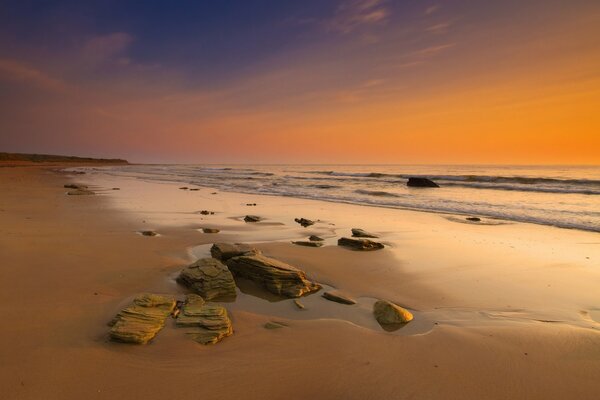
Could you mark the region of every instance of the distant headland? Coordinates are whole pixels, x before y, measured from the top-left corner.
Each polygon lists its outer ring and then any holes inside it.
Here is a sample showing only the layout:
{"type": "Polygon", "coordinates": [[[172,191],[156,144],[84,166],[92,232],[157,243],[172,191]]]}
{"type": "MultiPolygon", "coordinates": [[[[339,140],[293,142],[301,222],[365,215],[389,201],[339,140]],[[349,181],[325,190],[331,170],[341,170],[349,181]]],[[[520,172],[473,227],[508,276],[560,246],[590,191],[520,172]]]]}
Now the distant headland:
{"type": "Polygon", "coordinates": [[[127,160],[121,159],[110,159],[100,158],[82,157],[58,155],[38,154],[14,153],[0,152],[0,163],[18,164],[25,163],[88,163],[111,164],[129,164],[127,160]]]}

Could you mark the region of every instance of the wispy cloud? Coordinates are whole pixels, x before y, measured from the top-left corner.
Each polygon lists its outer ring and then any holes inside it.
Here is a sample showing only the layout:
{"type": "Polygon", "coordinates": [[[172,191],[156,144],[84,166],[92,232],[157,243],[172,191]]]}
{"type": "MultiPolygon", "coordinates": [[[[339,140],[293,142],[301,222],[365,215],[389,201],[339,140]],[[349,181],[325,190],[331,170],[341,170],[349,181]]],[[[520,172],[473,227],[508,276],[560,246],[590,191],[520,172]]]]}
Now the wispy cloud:
{"type": "Polygon", "coordinates": [[[94,64],[99,64],[107,62],[114,62],[118,64],[125,65],[129,64],[131,61],[126,55],[127,50],[134,40],[133,36],[124,32],[116,32],[111,34],[95,36],[89,39],[83,46],[82,55],[87,62],[94,64]]]}
{"type": "Polygon", "coordinates": [[[447,32],[449,27],[451,26],[451,22],[442,22],[444,23],[440,23],[432,25],[426,28],[425,31],[438,34],[439,33],[443,33],[447,32]]]}
{"type": "Polygon", "coordinates": [[[430,15],[434,13],[439,10],[440,6],[441,5],[438,4],[434,5],[427,7],[425,11],[425,15],[430,15]]]}
{"type": "Polygon", "coordinates": [[[53,91],[67,91],[68,85],[62,81],[51,76],[42,70],[35,68],[16,60],[8,59],[0,59],[0,79],[31,85],[43,89],[53,91]]]}
{"type": "Polygon", "coordinates": [[[362,27],[385,22],[388,18],[390,13],[383,0],[344,0],[337,9],[334,16],[326,24],[328,29],[346,34],[362,27]]]}
{"type": "Polygon", "coordinates": [[[432,46],[418,50],[412,53],[412,55],[419,57],[428,57],[433,56],[442,51],[456,46],[456,43],[449,43],[445,44],[432,46]]]}

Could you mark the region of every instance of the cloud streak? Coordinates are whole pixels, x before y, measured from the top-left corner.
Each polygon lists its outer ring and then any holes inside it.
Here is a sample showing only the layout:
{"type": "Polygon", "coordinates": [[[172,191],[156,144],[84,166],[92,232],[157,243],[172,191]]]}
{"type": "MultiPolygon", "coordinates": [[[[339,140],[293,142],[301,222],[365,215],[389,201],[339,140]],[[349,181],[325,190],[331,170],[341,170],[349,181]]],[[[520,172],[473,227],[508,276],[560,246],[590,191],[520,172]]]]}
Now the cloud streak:
{"type": "Polygon", "coordinates": [[[390,17],[390,11],[383,0],[344,0],[337,9],[334,16],[326,24],[329,30],[345,34],[352,32],[363,27],[384,23],[390,17]]]}

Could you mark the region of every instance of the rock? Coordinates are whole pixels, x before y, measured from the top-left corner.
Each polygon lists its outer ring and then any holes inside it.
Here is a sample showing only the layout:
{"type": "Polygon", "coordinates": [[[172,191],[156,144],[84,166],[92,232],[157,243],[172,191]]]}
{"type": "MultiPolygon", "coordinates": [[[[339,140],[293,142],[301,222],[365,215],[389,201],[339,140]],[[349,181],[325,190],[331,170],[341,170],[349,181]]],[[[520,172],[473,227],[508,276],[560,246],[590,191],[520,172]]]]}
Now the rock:
{"type": "Polygon", "coordinates": [[[407,186],[412,187],[439,187],[439,185],[429,179],[420,177],[409,177],[408,181],[407,182],[407,186]]]}
{"type": "Polygon", "coordinates": [[[75,184],[66,184],[62,187],[70,189],[79,189],[84,190],[88,188],[88,186],[87,185],[75,184]]]}
{"type": "Polygon", "coordinates": [[[188,190],[188,187],[186,186],[178,188],[181,190],[188,190]]]}
{"type": "Polygon", "coordinates": [[[250,246],[246,244],[238,243],[214,243],[210,250],[212,257],[222,261],[225,261],[233,257],[244,255],[253,255],[260,254],[259,250],[250,246]]]}
{"type": "Polygon", "coordinates": [[[295,222],[299,223],[301,226],[306,227],[313,225],[314,225],[315,222],[311,220],[303,218],[295,218],[295,222]]]}
{"type": "Polygon", "coordinates": [[[253,281],[263,286],[269,291],[278,295],[292,298],[301,296],[305,294],[320,290],[321,286],[307,279],[305,272],[281,261],[261,255],[253,255],[251,256],[240,256],[231,258],[227,261],[227,265],[233,274],[253,281]]]}
{"type": "Polygon", "coordinates": [[[166,296],[151,294],[141,294],[134,299],[133,304],[119,312],[110,324],[111,328],[109,333],[112,340],[129,343],[144,344],[150,340],[163,328],[165,321],[171,314],[175,308],[175,299],[171,296],[166,296]]]}
{"type": "Polygon", "coordinates": [[[378,300],[373,307],[373,312],[376,319],[381,325],[385,325],[405,323],[409,322],[413,319],[413,315],[407,310],[401,307],[386,300],[378,300]]]}
{"type": "Polygon", "coordinates": [[[199,189],[197,188],[192,188],[188,190],[192,191],[199,191],[199,189]]]}
{"type": "Polygon", "coordinates": [[[481,220],[480,218],[476,217],[467,217],[466,220],[474,222],[480,222],[481,220]]]}
{"type": "Polygon", "coordinates": [[[264,326],[265,329],[278,329],[283,328],[288,326],[288,325],[282,322],[274,321],[268,321],[264,326]]]}
{"type": "Polygon", "coordinates": [[[116,191],[121,189],[118,187],[114,187],[113,186],[112,190],[116,191]]]}
{"type": "Polygon", "coordinates": [[[159,235],[154,231],[148,230],[144,230],[146,231],[141,231],[140,234],[144,236],[149,236],[151,237],[159,235]]]}
{"type": "Polygon", "coordinates": [[[323,244],[322,242],[312,241],[293,241],[292,243],[297,245],[309,247],[319,247],[323,246],[323,244]]]}
{"type": "Polygon", "coordinates": [[[301,302],[296,299],[293,300],[293,301],[295,305],[298,309],[303,310],[305,309],[305,307],[301,302]]]}
{"type": "Polygon", "coordinates": [[[378,238],[378,236],[376,235],[363,230],[364,229],[357,228],[353,228],[351,229],[352,235],[353,237],[372,238],[378,238]]]}
{"type": "Polygon", "coordinates": [[[382,243],[371,241],[367,239],[340,238],[337,245],[351,248],[355,250],[368,251],[382,249],[385,247],[382,243]]]}
{"type": "Polygon", "coordinates": [[[68,193],[66,194],[72,196],[75,195],[95,195],[95,192],[92,191],[87,189],[77,189],[66,192],[68,193]]]}
{"type": "Polygon", "coordinates": [[[214,299],[223,300],[232,300],[236,298],[236,285],[233,276],[227,267],[217,259],[213,258],[202,258],[183,269],[177,279],[178,282],[190,288],[205,299],[209,301],[214,299]]]}
{"type": "Polygon", "coordinates": [[[180,327],[195,328],[186,334],[199,343],[205,345],[214,344],[233,333],[233,328],[226,309],[220,305],[207,304],[201,296],[191,294],[186,296],[186,301],[181,310],[181,312],[176,320],[176,325],[180,327]]]}
{"type": "Polygon", "coordinates": [[[247,203],[246,206],[255,206],[258,204],[254,203],[247,203]]]}
{"type": "Polygon", "coordinates": [[[213,228],[202,228],[203,233],[219,233],[220,231],[219,229],[213,228]]]}
{"type": "Polygon", "coordinates": [[[247,222],[259,222],[261,219],[261,217],[253,215],[247,215],[244,217],[244,221],[247,222]]]}
{"type": "Polygon", "coordinates": [[[324,239],[320,237],[315,235],[311,235],[309,238],[310,241],[324,241],[324,239]]]}
{"type": "Polygon", "coordinates": [[[331,291],[323,292],[322,297],[328,300],[339,303],[348,305],[352,305],[357,304],[355,300],[345,295],[338,291],[334,290],[331,291]]]}
{"type": "Polygon", "coordinates": [[[199,212],[201,213],[199,214],[204,215],[214,215],[214,212],[206,210],[203,210],[199,212]]]}

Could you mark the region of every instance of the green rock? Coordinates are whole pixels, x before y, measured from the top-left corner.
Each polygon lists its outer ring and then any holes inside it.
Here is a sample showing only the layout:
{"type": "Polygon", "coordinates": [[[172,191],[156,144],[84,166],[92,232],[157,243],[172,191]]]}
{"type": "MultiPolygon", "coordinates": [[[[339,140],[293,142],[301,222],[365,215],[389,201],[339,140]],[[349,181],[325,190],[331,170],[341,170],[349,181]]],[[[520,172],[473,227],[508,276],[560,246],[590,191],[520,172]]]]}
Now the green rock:
{"type": "Polygon", "coordinates": [[[109,334],[112,340],[128,343],[144,344],[151,340],[164,326],[165,321],[173,311],[176,303],[174,297],[151,294],[141,294],[135,298],[132,305],[120,311],[110,323],[111,327],[109,334]]]}
{"type": "Polygon", "coordinates": [[[407,310],[397,305],[386,300],[378,300],[373,307],[373,312],[376,319],[381,325],[400,324],[409,322],[413,319],[413,315],[407,310]]]}
{"type": "Polygon", "coordinates": [[[211,304],[207,304],[201,296],[189,294],[176,321],[176,326],[181,327],[193,328],[194,329],[186,334],[199,343],[206,345],[209,344],[214,344],[233,333],[233,328],[226,309],[222,306],[211,304]]]}
{"type": "Polygon", "coordinates": [[[246,244],[240,243],[214,243],[210,250],[213,257],[222,261],[225,261],[233,257],[244,255],[251,255],[260,254],[260,251],[246,244]]]}
{"type": "Polygon", "coordinates": [[[200,295],[208,301],[216,299],[221,300],[234,300],[236,297],[236,286],[232,275],[227,266],[215,258],[203,258],[186,267],[180,274],[177,281],[190,288],[200,295]]]}

